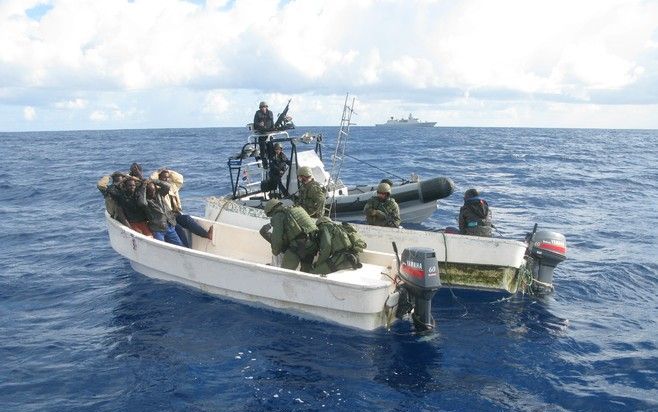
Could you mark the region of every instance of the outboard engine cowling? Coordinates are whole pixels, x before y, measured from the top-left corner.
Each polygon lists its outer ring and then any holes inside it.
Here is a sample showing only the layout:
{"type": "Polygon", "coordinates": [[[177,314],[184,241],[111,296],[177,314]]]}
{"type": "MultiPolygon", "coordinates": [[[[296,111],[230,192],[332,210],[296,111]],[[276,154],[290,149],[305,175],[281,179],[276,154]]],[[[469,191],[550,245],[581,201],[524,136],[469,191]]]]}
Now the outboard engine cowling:
{"type": "Polygon", "coordinates": [[[434,295],[441,285],[438,264],[435,251],[430,248],[415,247],[405,249],[402,253],[399,270],[399,275],[403,282],[400,288],[400,301],[396,315],[400,318],[413,309],[412,318],[416,329],[420,331],[430,330],[434,328],[434,320],[431,314],[431,300],[434,295]]]}
{"type": "Polygon", "coordinates": [[[541,230],[534,233],[531,238],[529,244],[529,253],[532,260],[532,269],[533,281],[532,286],[534,291],[540,293],[551,292],[553,289],[553,273],[556,266],[566,259],[566,240],[564,235],[553,231],[541,230]]]}

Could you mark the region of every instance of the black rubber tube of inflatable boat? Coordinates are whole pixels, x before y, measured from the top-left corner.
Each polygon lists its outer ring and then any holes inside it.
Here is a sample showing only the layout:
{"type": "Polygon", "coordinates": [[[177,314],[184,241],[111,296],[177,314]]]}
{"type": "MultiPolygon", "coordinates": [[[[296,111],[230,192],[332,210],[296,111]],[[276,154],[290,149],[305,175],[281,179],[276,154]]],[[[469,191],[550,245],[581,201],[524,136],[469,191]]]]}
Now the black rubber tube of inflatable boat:
{"type": "MultiPolygon", "coordinates": [[[[413,183],[394,187],[392,196],[400,206],[405,203],[418,200],[424,203],[426,203],[450,196],[454,191],[454,184],[451,179],[444,177],[437,177],[425,181],[421,181],[417,187],[412,187],[413,183]],[[406,186],[410,187],[406,190],[400,190],[406,186]]],[[[366,193],[359,196],[357,200],[346,202],[341,201],[347,198],[336,197],[336,213],[348,213],[358,211],[362,211],[366,203],[371,197],[366,193]]]]}

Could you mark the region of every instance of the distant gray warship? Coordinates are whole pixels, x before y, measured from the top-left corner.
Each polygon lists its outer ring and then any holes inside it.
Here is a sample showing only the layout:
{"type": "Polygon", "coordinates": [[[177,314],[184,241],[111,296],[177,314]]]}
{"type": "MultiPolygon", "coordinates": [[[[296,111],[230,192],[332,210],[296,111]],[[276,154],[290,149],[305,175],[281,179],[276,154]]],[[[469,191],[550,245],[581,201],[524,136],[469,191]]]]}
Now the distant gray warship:
{"type": "Polygon", "coordinates": [[[408,118],[395,119],[391,116],[389,120],[385,123],[379,124],[375,124],[375,126],[401,126],[424,127],[434,127],[437,122],[420,122],[418,118],[414,118],[410,112],[408,118]]]}

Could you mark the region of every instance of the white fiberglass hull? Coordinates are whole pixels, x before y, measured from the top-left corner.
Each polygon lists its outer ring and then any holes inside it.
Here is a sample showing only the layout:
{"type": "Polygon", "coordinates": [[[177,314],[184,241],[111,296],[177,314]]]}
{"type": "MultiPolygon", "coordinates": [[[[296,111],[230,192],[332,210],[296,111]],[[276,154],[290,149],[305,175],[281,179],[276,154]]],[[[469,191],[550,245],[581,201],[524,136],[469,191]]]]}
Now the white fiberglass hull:
{"type": "MultiPolygon", "coordinates": [[[[372,330],[387,324],[387,316],[384,309],[386,300],[395,287],[383,271],[389,276],[390,255],[367,255],[362,269],[336,272],[324,277],[272,266],[268,243],[264,241],[256,231],[214,222],[214,244],[207,240],[194,236],[192,249],[175,246],[142,235],[122,225],[106,214],[106,219],[112,248],[130,261],[132,267],[138,272],[150,277],[181,283],[213,294],[257,305],[263,305],[312,319],[317,319],[365,330],[372,330]]],[[[199,219],[200,224],[207,227],[212,223],[199,219]]]]}

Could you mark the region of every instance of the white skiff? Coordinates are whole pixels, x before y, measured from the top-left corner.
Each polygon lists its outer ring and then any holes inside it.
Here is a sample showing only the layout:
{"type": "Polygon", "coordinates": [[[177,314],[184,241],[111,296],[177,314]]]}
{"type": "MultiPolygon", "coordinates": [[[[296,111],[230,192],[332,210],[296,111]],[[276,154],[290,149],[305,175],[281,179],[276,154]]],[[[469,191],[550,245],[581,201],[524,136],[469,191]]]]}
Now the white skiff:
{"type": "Polygon", "coordinates": [[[111,245],[115,251],[130,261],[131,266],[138,272],[150,277],[177,282],[217,295],[257,305],[264,305],[279,310],[296,314],[306,318],[319,319],[364,330],[372,330],[387,324],[391,318],[385,308],[386,300],[395,289],[392,279],[396,274],[394,254],[366,251],[360,255],[364,267],[354,270],[342,270],[323,277],[273,266],[270,246],[259,234],[257,230],[196,218],[204,228],[214,227],[214,242],[190,234],[192,248],[178,247],[140,234],[114,220],[106,212],[106,219],[111,245]]]}

